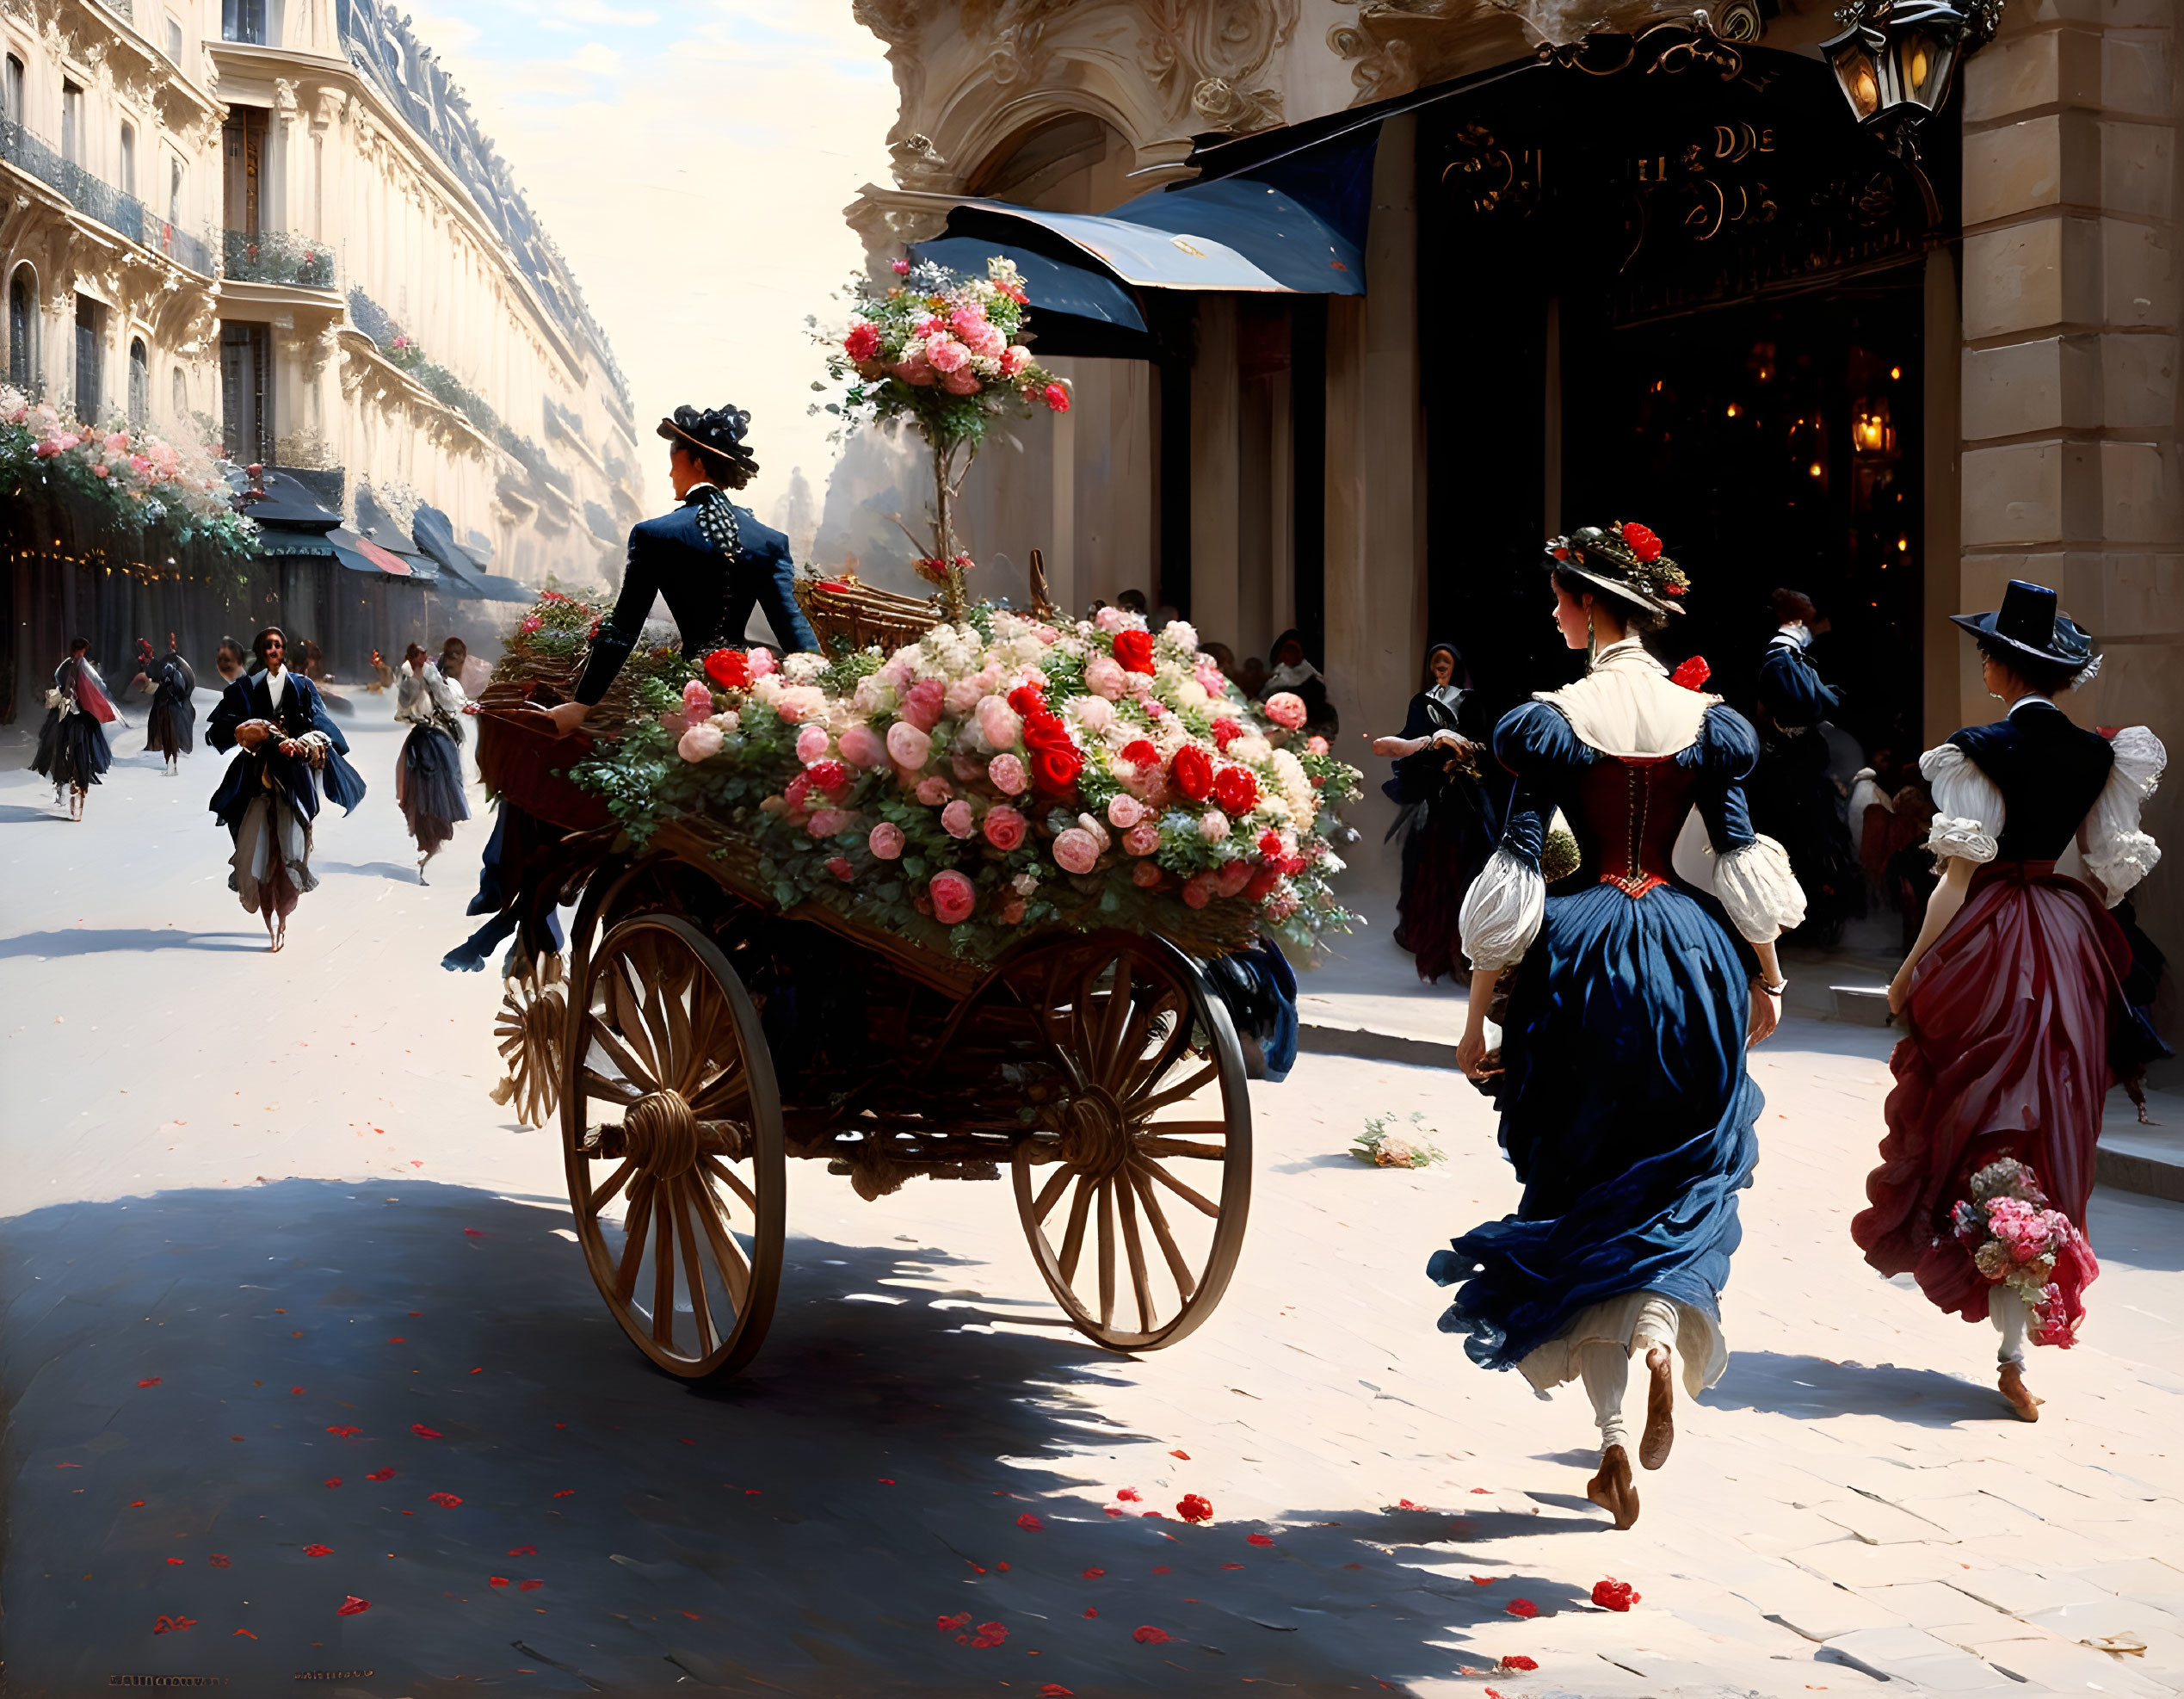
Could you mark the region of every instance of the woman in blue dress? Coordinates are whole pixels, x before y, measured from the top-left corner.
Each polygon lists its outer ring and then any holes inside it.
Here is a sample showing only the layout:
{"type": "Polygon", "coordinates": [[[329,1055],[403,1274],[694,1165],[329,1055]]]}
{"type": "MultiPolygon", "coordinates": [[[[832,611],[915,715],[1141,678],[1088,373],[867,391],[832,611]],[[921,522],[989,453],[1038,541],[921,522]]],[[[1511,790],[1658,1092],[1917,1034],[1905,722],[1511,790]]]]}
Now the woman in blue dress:
{"type": "Polygon", "coordinates": [[[1803,917],[1803,900],[1780,845],[1751,831],[1743,788],[1758,753],[1752,726],[1718,700],[1675,681],[1641,640],[1679,613],[1689,584],[1646,528],[1629,522],[1581,531],[1549,545],[1556,620],[1566,643],[1593,652],[1585,677],[1513,710],[1496,728],[1495,754],[1516,776],[1501,845],[1465,899],[1461,933],[1474,969],[1459,1062],[1472,1079],[1489,1083],[1502,1110],[1500,1140],[1525,1189],[1515,1214],[1478,1226],[1433,1257],[1428,1274],[1459,1290],[1441,1323],[1483,1367],[1520,1369],[1538,1391],[1581,1379],[1594,1405],[1603,1453],[1587,1493],[1626,1529],[1638,1516],[1624,1410],[1632,1358],[1644,1356],[1649,1393],[1638,1461],[1658,1468],[1671,1447],[1675,1365],[1689,1394],[1713,1383],[1726,1362],[1718,1301],[1740,1235],[1736,1193],[1750,1183],[1762,1097],[1744,1070],[1744,1049],[1774,1029],[1783,986],[1773,941],[1803,917]],[[1577,840],[1577,870],[1548,885],[1539,862],[1549,825],[1559,810],[1577,840]],[[1496,1055],[1487,1012],[1501,975],[1515,970],[1496,1055]]]}

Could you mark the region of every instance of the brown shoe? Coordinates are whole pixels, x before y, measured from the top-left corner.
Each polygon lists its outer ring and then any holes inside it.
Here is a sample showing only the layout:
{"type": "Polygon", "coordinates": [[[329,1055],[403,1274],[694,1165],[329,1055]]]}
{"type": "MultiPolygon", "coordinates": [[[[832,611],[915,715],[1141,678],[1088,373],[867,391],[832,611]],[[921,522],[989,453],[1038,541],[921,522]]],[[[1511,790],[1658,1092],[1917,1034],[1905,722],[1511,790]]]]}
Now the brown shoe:
{"type": "Polygon", "coordinates": [[[1998,1378],[2000,1390],[2020,1420],[2036,1423],[2039,1418],[2039,1407],[2045,1400],[2032,1394],[2024,1384],[2022,1365],[2014,1362],[2003,1363],[1999,1367],[1998,1378]]]}
{"type": "Polygon", "coordinates": [[[1587,1484],[1587,1498],[1610,1511],[1618,1530],[1627,1530],[1638,1518],[1640,1506],[1625,1448],[1613,1444],[1605,1449],[1598,1473],[1587,1484]]]}
{"type": "Polygon", "coordinates": [[[1656,1344],[1648,1350],[1645,1360],[1650,1377],[1646,1421],[1641,1438],[1638,1461],[1646,1470],[1657,1470],[1663,1465],[1669,1455],[1675,1436],[1673,1417],[1673,1385],[1670,1352],[1666,1347],[1656,1344]]]}

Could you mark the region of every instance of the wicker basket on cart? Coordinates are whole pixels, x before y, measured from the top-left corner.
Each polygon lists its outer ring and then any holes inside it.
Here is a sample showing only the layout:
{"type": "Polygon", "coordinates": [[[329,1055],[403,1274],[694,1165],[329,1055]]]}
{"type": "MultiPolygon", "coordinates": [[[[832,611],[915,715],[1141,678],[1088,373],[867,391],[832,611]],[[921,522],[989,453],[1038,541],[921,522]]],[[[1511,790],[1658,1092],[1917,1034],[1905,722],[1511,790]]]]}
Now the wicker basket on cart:
{"type": "Polygon", "coordinates": [[[879,589],[862,583],[852,568],[836,578],[797,578],[794,587],[797,599],[826,652],[877,647],[885,655],[920,638],[941,617],[935,602],[879,589]]]}

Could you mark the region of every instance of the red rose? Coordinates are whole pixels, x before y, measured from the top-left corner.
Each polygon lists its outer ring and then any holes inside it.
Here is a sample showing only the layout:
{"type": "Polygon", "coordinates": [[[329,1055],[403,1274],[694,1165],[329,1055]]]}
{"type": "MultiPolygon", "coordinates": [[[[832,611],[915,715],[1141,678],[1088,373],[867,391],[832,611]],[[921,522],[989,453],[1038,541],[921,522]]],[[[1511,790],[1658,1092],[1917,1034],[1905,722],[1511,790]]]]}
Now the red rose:
{"type": "Polygon", "coordinates": [[[724,648],[713,652],[706,657],[702,669],[713,682],[724,689],[747,689],[751,682],[745,654],[742,652],[724,648]]]}
{"type": "Polygon", "coordinates": [[[1042,707],[1026,714],[1022,737],[1026,748],[1034,751],[1044,750],[1070,750],[1073,745],[1066,727],[1059,718],[1042,707]]]}
{"type": "Polygon", "coordinates": [[[1046,404],[1054,413],[1062,413],[1069,411],[1070,405],[1069,394],[1059,384],[1050,383],[1045,387],[1043,397],[1046,404]]]}
{"type": "Polygon", "coordinates": [[[1223,769],[1213,782],[1212,793],[1215,800],[1223,811],[1234,819],[1242,817],[1255,806],[1259,800],[1259,789],[1255,777],[1249,769],[1231,764],[1223,769]]]}
{"type": "Polygon", "coordinates": [[[851,782],[852,775],[845,764],[839,760],[824,759],[807,768],[805,775],[808,779],[811,786],[831,795],[845,790],[851,782]]]}
{"type": "Polygon", "coordinates": [[[1246,900],[1254,903],[1261,902],[1269,894],[1282,876],[1281,868],[1273,865],[1262,865],[1252,875],[1242,892],[1246,900]]]}
{"type": "Polygon", "coordinates": [[[1019,714],[1028,717],[1033,714],[1046,712],[1046,704],[1039,687],[1027,683],[1010,691],[1007,697],[1008,705],[1019,714]]]}
{"type": "Polygon", "coordinates": [[[1634,522],[1625,522],[1620,528],[1622,540],[1641,563],[1650,563],[1658,558],[1663,550],[1661,540],[1648,528],[1634,522]]]}
{"type": "Polygon", "coordinates": [[[1144,630],[1132,628],[1115,633],[1113,644],[1114,659],[1126,670],[1133,673],[1150,674],[1153,670],[1153,647],[1151,635],[1144,630]]]}
{"type": "Polygon", "coordinates": [[[1232,718],[1225,717],[1213,721],[1212,734],[1218,750],[1225,754],[1230,744],[1243,733],[1243,727],[1232,718]]]}
{"type": "Polygon", "coordinates": [[[1197,1523],[1212,1520],[1212,1511],[1209,1501],[1200,1495],[1187,1493],[1176,1506],[1178,1515],[1188,1523],[1197,1523]]]}
{"type": "Polygon", "coordinates": [[[1274,830],[1269,828],[1262,831],[1256,845],[1260,856],[1264,860],[1272,862],[1280,859],[1283,854],[1280,836],[1274,830]]]}
{"type": "Polygon", "coordinates": [[[1073,747],[1056,748],[1039,748],[1033,752],[1029,766],[1035,788],[1043,792],[1057,795],[1066,794],[1074,786],[1083,764],[1083,758],[1073,747]]]}
{"type": "Polygon", "coordinates": [[[1196,744],[1186,744],[1176,751],[1169,767],[1169,781],[1175,790],[1191,801],[1203,801],[1212,791],[1213,782],[1212,761],[1196,744]]]}
{"type": "Polygon", "coordinates": [[[1711,668],[1703,657],[1693,656],[1678,664],[1671,674],[1672,683],[1694,692],[1701,689],[1711,676],[1711,668]]]}
{"type": "Polygon", "coordinates": [[[1592,1603],[1611,1611],[1627,1612],[1632,1605],[1641,1601],[1641,1596],[1633,1590],[1629,1584],[1620,1582],[1611,1577],[1596,1583],[1591,1593],[1592,1603]]]}
{"type": "Polygon", "coordinates": [[[869,360],[877,355],[881,345],[879,334],[875,327],[868,323],[859,323],[852,328],[843,342],[844,351],[851,360],[861,361],[869,360]]]}
{"type": "Polygon", "coordinates": [[[1139,738],[1126,744],[1121,751],[1121,758],[1138,768],[1158,765],[1160,759],[1157,747],[1149,740],[1139,738]]]}

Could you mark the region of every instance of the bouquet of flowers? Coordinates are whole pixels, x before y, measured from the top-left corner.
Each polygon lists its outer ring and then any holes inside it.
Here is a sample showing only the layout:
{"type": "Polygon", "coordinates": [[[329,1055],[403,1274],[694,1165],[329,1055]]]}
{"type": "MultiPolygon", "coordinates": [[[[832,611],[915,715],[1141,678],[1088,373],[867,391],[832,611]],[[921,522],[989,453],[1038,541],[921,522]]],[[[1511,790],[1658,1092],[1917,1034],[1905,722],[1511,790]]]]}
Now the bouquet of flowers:
{"type": "Polygon", "coordinates": [[[1423,1112],[1413,1111],[1409,1118],[1412,1130],[1402,1130],[1393,1114],[1367,1118],[1364,1132],[1352,1141],[1351,1152],[1362,1161],[1382,1167],[1422,1168],[1446,1160],[1445,1153],[1431,1142],[1430,1136],[1436,1129],[1425,1127],[1423,1112]]]}
{"type": "Polygon", "coordinates": [[[1342,864],[1331,846],[1349,835],[1334,811],[1360,791],[1361,775],[1330,756],[1323,738],[1302,738],[1303,701],[1277,693],[1260,720],[1181,621],[1153,635],[1140,616],[1104,609],[1096,621],[1050,621],[980,603],[886,657],[873,648],[836,657],[724,648],[639,677],[628,733],[571,769],[642,842],[664,820],[693,821],[756,857],[756,878],[782,910],[816,900],[847,917],[960,958],[990,959],[1026,930],[1118,927],[1188,938],[1218,948],[1247,944],[1262,924],[1301,946],[1350,921],[1326,883],[1342,864]]]}
{"type": "Polygon", "coordinates": [[[2062,1288],[2055,1280],[2056,1263],[2075,1240],[2076,1231],[2065,1214],[2051,1208],[2031,1169],[2014,1158],[2003,1158],[1977,1170],[1970,1177],[1971,1198],[1957,1201],[1951,1212],[1954,1236],[1967,1248],[1979,1273],[1990,1283],[2008,1285],[2023,1297],[2033,1313],[2032,1333],[2035,1343],[2067,1347],[2074,1343],[2074,1326],[2062,1288]]]}
{"type": "Polygon", "coordinates": [[[200,537],[234,555],[256,552],[256,522],[236,510],[222,463],[209,453],[183,450],[156,436],[118,425],[102,431],[45,401],[34,401],[19,389],[0,383],[0,496],[61,487],[94,506],[108,522],[132,533],[155,527],[182,545],[200,537]]]}
{"type": "Polygon", "coordinates": [[[1027,298],[1015,263],[997,256],[989,261],[986,278],[964,281],[942,265],[892,263],[899,282],[879,294],[854,288],[851,323],[838,340],[828,336],[830,376],[847,387],[826,409],[852,423],[907,419],[934,451],[935,486],[931,546],[913,536],[921,551],[916,569],[941,590],[943,615],[960,620],[967,601],[965,575],[973,562],[953,540],[949,509],[991,422],[1004,413],[1028,414],[1035,405],[1059,413],[1070,405],[1067,388],[1032,360],[1024,339],[1027,298]]]}

